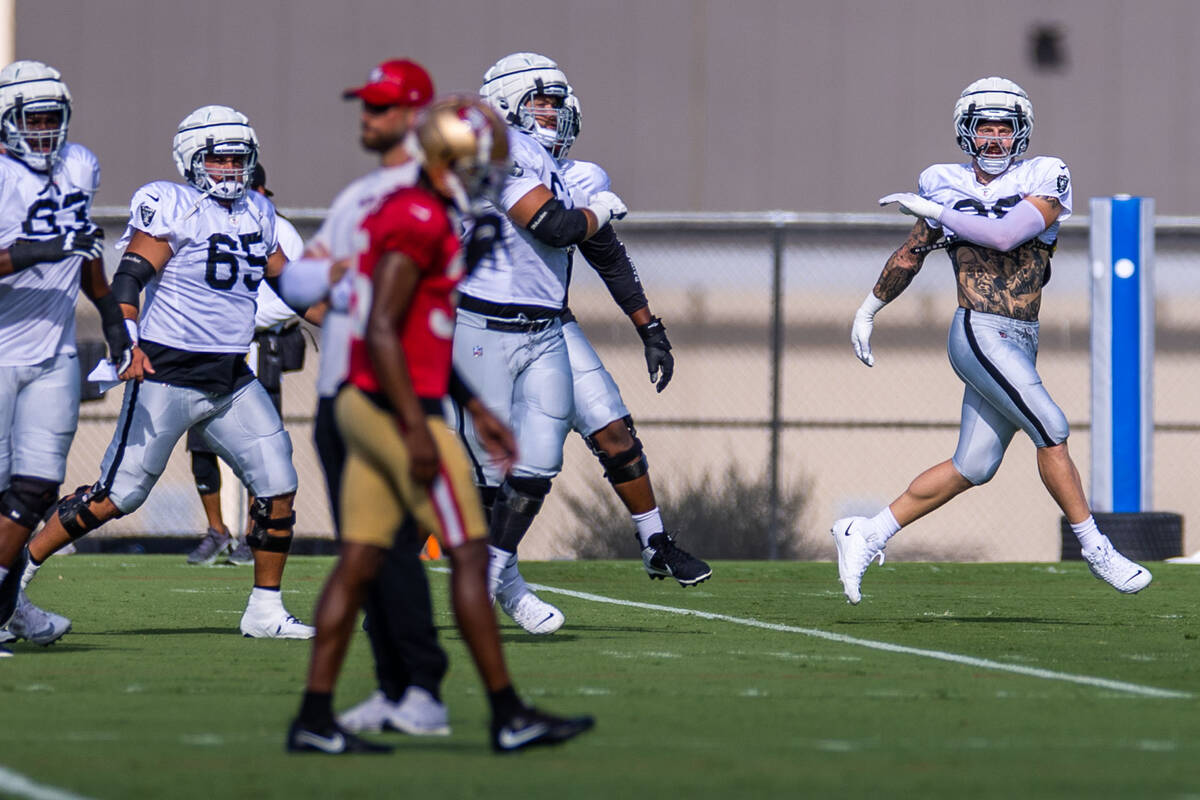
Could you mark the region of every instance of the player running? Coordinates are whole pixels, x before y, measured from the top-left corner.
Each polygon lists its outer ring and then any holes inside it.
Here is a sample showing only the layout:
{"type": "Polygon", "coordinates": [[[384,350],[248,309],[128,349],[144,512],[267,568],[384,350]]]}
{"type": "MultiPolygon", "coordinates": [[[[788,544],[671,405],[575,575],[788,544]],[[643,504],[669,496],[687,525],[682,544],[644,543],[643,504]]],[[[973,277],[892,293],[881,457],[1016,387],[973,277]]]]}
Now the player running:
{"type": "Polygon", "coordinates": [[[992,479],[1016,430],[1024,430],[1037,447],[1037,465],[1043,483],[1070,523],[1092,572],[1122,593],[1136,593],[1151,583],[1150,571],[1119,554],[1096,526],[1067,446],[1069,428],[1065,415],[1048,394],[1035,368],[1042,289],[1048,280],[1059,227],[1072,211],[1071,181],[1066,163],[1054,157],[1017,158],[1027,149],[1033,123],[1033,107],[1025,91],[1012,81],[990,76],[967,86],[954,107],[957,143],[972,159],[967,163],[933,165],[920,174],[919,194],[903,193],[882,197],[880,204],[898,203],[902,212],[918,218],[907,240],[887,261],[876,284],[855,315],[851,338],[856,355],[870,367],[875,362],[869,346],[875,313],[902,293],[922,266],[926,253],[938,246],[947,247],[957,278],[959,306],[952,321],[948,342],[950,363],[965,384],[959,441],[954,457],[921,473],[898,498],[871,518],[851,517],[835,521],[832,532],[838,551],[839,576],[849,603],[860,603],[862,577],[874,558],[882,560],[885,543],[902,528],[971,488],[992,479]]]}
{"type": "MultiPolygon", "coordinates": [[[[80,397],[80,375],[75,346],[75,309],[80,287],[98,308],[111,359],[119,363],[129,354],[130,342],[120,310],[104,275],[101,232],[90,220],[91,205],[101,177],[97,159],[85,146],[66,141],[71,115],[71,94],[58,71],[38,61],[14,61],[0,70],[0,141],[5,147],[0,159],[0,294],[0,628],[0,642],[21,637],[45,646],[55,641],[70,629],[70,620],[34,606],[20,589],[25,545],[31,533],[54,504],[65,473],[67,455],[77,427],[80,397]]],[[[0,646],[0,657],[12,653],[0,646]]]]}
{"type": "Polygon", "coordinates": [[[258,153],[258,140],[246,117],[230,107],[213,105],[197,109],[182,121],[174,138],[174,158],[185,183],[155,181],[142,187],[133,195],[130,220],[118,247],[125,249],[112,284],[134,340],[132,360],[118,377],[127,382],[117,429],[102,462],[100,480],[62,500],[48,524],[30,541],[26,582],[52,553],[112,519],[136,511],[159,478],[178,439],[194,425],[255,495],[250,543],[254,553],[254,585],[239,627],[246,637],[310,639],[315,632],[286,611],[279,588],[293,534],[293,502],[297,484],[290,439],[268,394],[244,361],[254,332],[255,300],[259,283],[279,275],[286,260],[276,241],[275,209],[263,195],[247,190],[258,153]],[[140,307],[143,288],[147,296],[144,310],[140,307]]]}

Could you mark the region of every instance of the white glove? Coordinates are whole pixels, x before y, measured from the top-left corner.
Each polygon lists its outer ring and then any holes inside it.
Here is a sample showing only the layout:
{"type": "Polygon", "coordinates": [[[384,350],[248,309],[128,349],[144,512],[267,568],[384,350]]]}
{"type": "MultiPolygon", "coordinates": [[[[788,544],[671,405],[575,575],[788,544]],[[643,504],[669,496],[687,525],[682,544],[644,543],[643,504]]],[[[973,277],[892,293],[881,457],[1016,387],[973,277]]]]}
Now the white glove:
{"type": "Polygon", "coordinates": [[[901,212],[915,217],[932,219],[939,222],[945,208],[939,204],[913,193],[893,193],[879,199],[879,205],[884,206],[894,202],[899,204],[901,212]]]}
{"type": "Polygon", "coordinates": [[[886,303],[877,298],[872,290],[868,295],[855,314],[851,334],[851,342],[856,355],[863,363],[870,367],[874,365],[874,358],[870,348],[870,339],[873,329],[873,317],[886,303]]]}
{"type": "Polygon", "coordinates": [[[602,191],[590,197],[587,208],[593,212],[597,219],[597,230],[602,228],[612,220],[623,218],[629,210],[619,196],[609,191],[602,191]]]}

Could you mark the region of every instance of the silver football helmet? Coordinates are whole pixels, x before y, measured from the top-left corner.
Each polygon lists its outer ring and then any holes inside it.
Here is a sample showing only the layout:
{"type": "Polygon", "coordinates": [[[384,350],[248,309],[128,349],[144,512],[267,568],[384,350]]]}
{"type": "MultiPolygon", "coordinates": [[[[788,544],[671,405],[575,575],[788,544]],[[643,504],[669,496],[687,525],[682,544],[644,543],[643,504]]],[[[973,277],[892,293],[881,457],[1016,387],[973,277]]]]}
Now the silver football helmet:
{"type": "Polygon", "coordinates": [[[989,174],[998,175],[1007,169],[1013,159],[1025,152],[1028,146],[1034,120],[1032,104],[1026,92],[1014,82],[1000,77],[988,77],[973,82],[964,90],[955,105],[954,118],[957,141],[961,149],[973,157],[982,169],[989,174]],[[988,141],[983,148],[977,145],[976,127],[984,122],[1007,122],[1012,126],[1011,146],[1004,141],[988,141]],[[991,153],[993,143],[998,143],[1001,153],[991,153]]]}
{"type": "Polygon", "coordinates": [[[52,171],[66,143],[71,107],[71,95],[58,70],[38,61],[23,60],[11,63],[0,70],[0,138],[8,154],[20,160],[35,171],[48,173],[52,171]]]}
{"type": "Polygon", "coordinates": [[[556,158],[562,157],[564,144],[568,149],[575,138],[571,130],[572,115],[566,103],[573,90],[565,75],[554,61],[542,55],[524,52],[511,54],[501,59],[485,73],[480,95],[495,107],[507,123],[530,134],[556,158]],[[534,97],[547,98],[550,102],[544,107],[534,108],[534,97]]]}
{"type": "Polygon", "coordinates": [[[257,159],[259,147],[257,137],[246,116],[228,106],[210,105],[195,110],[181,121],[173,142],[174,161],[181,175],[194,187],[221,200],[234,200],[243,196],[249,186],[257,159]],[[213,167],[206,164],[207,156],[227,156],[240,157],[240,162],[230,167],[213,167]]]}

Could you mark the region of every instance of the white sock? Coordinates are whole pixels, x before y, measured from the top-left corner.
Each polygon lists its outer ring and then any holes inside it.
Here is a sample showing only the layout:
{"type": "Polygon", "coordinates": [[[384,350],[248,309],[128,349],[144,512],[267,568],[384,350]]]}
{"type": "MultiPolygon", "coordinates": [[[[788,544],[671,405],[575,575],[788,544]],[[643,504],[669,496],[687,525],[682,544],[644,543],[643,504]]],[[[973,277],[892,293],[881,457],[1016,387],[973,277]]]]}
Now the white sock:
{"type": "Polygon", "coordinates": [[[24,591],[35,576],[41,565],[35,564],[31,557],[28,561],[21,577],[21,590],[24,591]]]}
{"type": "Polygon", "coordinates": [[[643,548],[649,546],[650,537],[664,530],[659,508],[655,507],[651,511],[631,515],[636,527],[638,538],[643,548]]]}
{"type": "Polygon", "coordinates": [[[1086,520],[1079,523],[1071,523],[1070,526],[1073,532],[1076,536],[1083,550],[1092,550],[1098,547],[1104,542],[1106,537],[1100,532],[1093,516],[1089,514],[1086,520]]]}
{"type": "Polygon", "coordinates": [[[281,590],[277,588],[272,589],[255,586],[252,590],[249,602],[249,606],[271,610],[275,609],[284,610],[282,602],[281,590]]]}
{"type": "Polygon", "coordinates": [[[890,510],[890,506],[886,506],[868,521],[873,532],[869,536],[873,543],[882,546],[902,528],[890,510]]]}

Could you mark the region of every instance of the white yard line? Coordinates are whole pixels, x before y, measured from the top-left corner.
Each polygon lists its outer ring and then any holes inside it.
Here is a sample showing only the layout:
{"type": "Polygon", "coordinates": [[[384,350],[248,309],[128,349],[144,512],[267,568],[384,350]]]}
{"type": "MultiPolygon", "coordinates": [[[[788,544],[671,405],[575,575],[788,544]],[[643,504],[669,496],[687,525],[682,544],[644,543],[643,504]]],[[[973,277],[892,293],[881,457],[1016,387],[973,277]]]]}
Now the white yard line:
{"type": "MultiPolygon", "coordinates": [[[[927,658],[985,669],[1011,673],[1047,680],[1060,681],[1147,697],[1165,699],[1193,699],[1195,694],[1185,691],[1165,689],[1096,677],[1059,672],[935,650],[929,650],[879,641],[858,638],[832,632],[690,609],[625,600],[550,586],[530,583],[529,587],[537,591],[554,593],[588,601],[719,621],[780,632],[793,633],[848,645],[927,658]]],[[[447,568],[435,567],[435,570],[448,572],[447,568]]]]}
{"type": "Polygon", "coordinates": [[[37,783],[22,775],[0,766],[0,794],[31,800],[88,800],[84,797],[62,789],[37,783]]]}

